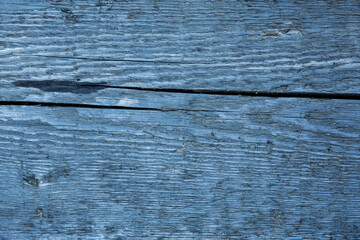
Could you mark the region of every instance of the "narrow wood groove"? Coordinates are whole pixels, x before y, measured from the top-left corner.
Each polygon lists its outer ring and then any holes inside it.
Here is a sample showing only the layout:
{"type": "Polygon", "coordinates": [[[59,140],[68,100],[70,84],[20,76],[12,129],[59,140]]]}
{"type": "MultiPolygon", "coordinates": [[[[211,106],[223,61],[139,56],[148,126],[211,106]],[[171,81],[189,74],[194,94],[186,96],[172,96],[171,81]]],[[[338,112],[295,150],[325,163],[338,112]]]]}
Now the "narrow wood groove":
{"type": "MultiPolygon", "coordinates": [[[[199,64],[197,63],[186,62],[174,61],[152,60],[142,59],[123,59],[107,58],[97,57],[99,58],[89,57],[85,57],[67,56],[63,56],[47,55],[31,54],[33,55],[28,55],[30,57],[34,57],[32,56],[39,57],[51,58],[64,59],[68,59],[81,60],[92,61],[99,62],[97,61],[104,62],[129,62],[146,63],[150,63],[169,64],[199,64]]],[[[20,56],[22,57],[27,55],[15,55],[14,55],[13,53],[13,56],[20,56]]]]}
{"type": "Polygon", "coordinates": [[[97,87],[101,86],[109,88],[115,88],[131,90],[147,91],[162,92],[174,93],[197,94],[220,95],[237,96],[235,95],[243,96],[260,97],[283,98],[304,98],[327,99],[360,100],[360,94],[354,93],[332,93],[310,92],[282,92],[260,91],[222,90],[212,89],[189,89],[167,88],[154,88],[132,87],[115,86],[92,84],[87,85],[81,85],[84,86],[92,87],[97,87]]]}
{"type": "Polygon", "coordinates": [[[353,100],[360,100],[360,93],[336,93],[314,92],[283,92],[261,91],[248,91],[236,90],[214,89],[195,89],[173,88],[149,88],[143,87],[121,86],[117,86],[109,85],[103,82],[94,83],[88,82],[58,81],[44,80],[46,81],[38,81],[20,80],[13,83],[15,86],[24,87],[32,87],[41,89],[42,91],[57,92],[89,93],[98,91],[106,88],[142,91],[161,92],[170,93],[193,94],[219,95],[226,96],[242,96],[259,97],[282,98],[303,98],[326,99],[353,100]]]}
{"type": "MultiPolygon", "coordinates": [[[[174,109],[150,108],[144,107],[133,107],[127,106],[105,105],[90,104],[70,103],[47,102],[23,101],[0,101],[0,106],[29,106],[50,107],[64,107],[83,108],[104,109],[112,109],[133,110],[151,111],[170,112],[178,111],[205,112],[214,112],[213,110],[195,109],[180,109],[182,108],[174,109]]],[[[228,112],[230,111],[225,111],[219,110],[221,111],[215,110],[218,112],[228,112]]]]}

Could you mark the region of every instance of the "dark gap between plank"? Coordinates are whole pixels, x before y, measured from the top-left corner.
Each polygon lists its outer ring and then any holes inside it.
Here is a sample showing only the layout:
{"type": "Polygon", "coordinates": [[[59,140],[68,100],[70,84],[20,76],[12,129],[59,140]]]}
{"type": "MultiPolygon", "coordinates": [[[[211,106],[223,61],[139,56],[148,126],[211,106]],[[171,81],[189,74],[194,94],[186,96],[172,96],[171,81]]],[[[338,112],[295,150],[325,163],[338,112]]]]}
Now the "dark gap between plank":
{"type": "MultiPolygon", "coordinates": [[[[134,107],[125,106],[103,105],[90,104],[70,103],[66,103],[48,102],[44,102],[24,101],[0,101],[0,106],[28,106],[49,107],[64,107],[83,108],[104,109],[114,109],[133,110],[154,111],[168,112],[181,111],[202,112],[214,112],[214,110],[191,109],[166,109],[156,108],[134,107]]],[[[230,112],[228,111],[221,111],[215,110],[218,112],[230,112]]]]}
{"type": "MultiPolygon", "coordinates": [[[[355,100],[360,100],[360,94],[354,93],[330,93],[308,92],[280,92],[258,91],[250,91],[228,90],[220,90],[198,89],[188,89],[166,88],[154,88],[132,87],[115,86],[103,85],[99,85],[109,88],[113,88],[131,90],[147,91],[162,92],[174,93],[197,94],[217,95],[234,96],[245,96],[260,97],[283,98],[304,98],[327,99],[332,99],[355,100]]],[[[100,86],[97,84],[88,84],[82,86],[100,86]]]]}
{"type": "Polygon", "coordinates": [[[169,88],[150,88],[142,87],[120,86],[115,86],[109,85],[104,82],[93,83],[89,82],[59,81],[43,80],[44,81],[24,80],[20,80],[13,82],[13,86],[24,87],[37,88],[47,92],[63,92],[82,93],[86,94],[99,91],[107,88],[142,91],[163,92],[171,93],[192,94],[222,95],[225,96],[242,96],[259,97],[282,98],[303,98],[326,99],[360,100],[360,94],[356,93],[335,93],[313,92],[282,92],[260,91],[225,90],[209,89],[191,89],[169,88]]]}

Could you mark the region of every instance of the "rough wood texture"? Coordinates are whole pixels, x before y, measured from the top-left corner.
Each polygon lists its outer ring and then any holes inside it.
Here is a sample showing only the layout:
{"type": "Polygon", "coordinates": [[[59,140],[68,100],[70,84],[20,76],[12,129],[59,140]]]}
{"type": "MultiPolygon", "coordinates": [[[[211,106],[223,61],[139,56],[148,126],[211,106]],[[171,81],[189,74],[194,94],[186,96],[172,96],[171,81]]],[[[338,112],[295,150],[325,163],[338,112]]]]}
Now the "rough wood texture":
{"type": "Polygon", "coordinates": [[[177,1],[139,0],[0,0],[0,239],[247,239],[360,239],[360,101],[327,99],[250,97],[226,95],[185,93],[187,89],[261,91],[290,93],[294,97],[294,92],[331,93],[340,98],[340,93],[360,93],[360,4],[358,0],[338,1],[263,1],[229,0],[222,1],[188,0],[177,1]],[[119,86],[178,89],[177,93],[119,88],[119,86]]]}
{"type": "Polygon", "coordinates": [[[336,1],[240,1],[231,0],[221,1],[187,0],[179,1],[168,0],[164,1],[137,0],[133,1],[107,0],[90,1],[64,0],[10,0],[0,2],[0,85],[4,86],[17,80],[57,80],[95,82],[105,82],[111,85],[152,87],[209,88],[234,89],[264,91],[316,91],[339,92],[360,92],[360,5],[358,0],[336,1]]]}
{"type": "Polygon", "coordinates": [[[359,159],[360,147],[359,134],[360,102],[340,100],[280,99],[236,97],[213,97],[200,95],[190,101],[194,110],[210,105],[223,111],[176,111],[168,112],[154,111],[6,106],[0,107],[0,236],[5,239],[238,239],[360,239],[360,163],[359,159]]]}

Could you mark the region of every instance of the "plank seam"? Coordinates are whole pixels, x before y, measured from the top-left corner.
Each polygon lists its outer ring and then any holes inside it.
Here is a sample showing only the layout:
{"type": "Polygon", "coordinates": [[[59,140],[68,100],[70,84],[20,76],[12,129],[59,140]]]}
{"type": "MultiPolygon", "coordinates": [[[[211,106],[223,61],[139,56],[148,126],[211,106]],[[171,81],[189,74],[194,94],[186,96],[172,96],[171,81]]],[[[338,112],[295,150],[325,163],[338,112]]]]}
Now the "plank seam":
{"type": "Polygon", "coordinates": [[[114,88],[128,90],[148,91],[159,92],[175,93],[192,94],[220,95],[235,96],[244,96],[259,97],[282,98],[304,98],[327,99],[360,100],[360,94],[354,93],[332,93],[310,92],[281,92],[259,91],[253,91],[231,90],[203,89],[190,89],[168,88],[147,88],[141,87],[119,86],[114,86],[99,84],[83,84],[80,86],[89,87],[95,87],[114,88]]]}
{"type": "Polygon", "coordinates": [[[315,92],[282,92],[260,91],[227,90],[217,89],[194,89],[172,88],[149,88],[143,87],[121,86],[116,86],[104,84],[103,82],[96,83],[86,82],[60,81],[52,81],[48,80],[44,81],[32,81],[20,80],[13,83],[15,86],[22,87],[31,87],[38,88],[44,91],[60,91],[79,92],[87,90],[93,92],[107,88],[129,90],[144,91],[161,92],[170,93],[193,94],[219,95],[228,96],[243,96],[258,97],[281,98],[302,98],[325,99],[354,100],[360,100],[360,94],[356,93],[337,93],[315,92]]]}
{"type": "MultiPolygon", "coordinates": [[[[0,101],[0,105],[7,106],[28,106],[49,107],[63,107],[84,108],[105,109],[117,109],[128,110],[157,111],[166,112],[183,111],[188,112],[186,111],[197,112],[214,112],[213,110],[195,109],[166,109],[158,108],[136,107],[125,106],[103,105],[91,104],[71,103],[49,102],[45,102],[25,101],[0,101]]],[[[225,111],[219,110],[221,111],[215,110],[218,112],[232,112],[230,111],[225,111]]]]}

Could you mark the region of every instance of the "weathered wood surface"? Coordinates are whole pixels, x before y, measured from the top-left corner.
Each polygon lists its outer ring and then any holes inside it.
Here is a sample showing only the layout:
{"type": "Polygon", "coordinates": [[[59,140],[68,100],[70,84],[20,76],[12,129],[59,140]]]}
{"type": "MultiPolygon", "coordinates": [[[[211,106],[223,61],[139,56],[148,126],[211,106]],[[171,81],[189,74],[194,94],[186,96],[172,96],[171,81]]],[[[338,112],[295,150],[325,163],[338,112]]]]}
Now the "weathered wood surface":
{"type": "Polygon", "coordinates": [[[104,82],[109,85],[124,86],[189,88],[234,89],[258,91],[297,91],[360,92],[360,5],[358,0],[336,1],[205,1],[201,0],[183,1],[163,1],[137,0],[133,1],[107,0],[90,1],[62,0],[33,1],[29,0],[0,1],[0,87],[6,88],[15,81],[41,80],[60,80],[67,81],[104,82]]]}
{"type": "Polygon", "coordinates": [[[0,236],[4,239],[353,239],[360,239],[360,135],[360,102],[347,100],[277,99],[227,96],[191,95],[191,101],[182,100],[177,107],[183,103],[193,111],[161,111],[15,106],[0,106],[0,236]],[[197,110],[210,108],[210,112],[197,110]]]}
{"type": "Polygon", "coordinates": [[[155,89],[160,88],[283,92],[292,93],[297,92],[360,93],[360,4],[358,0],[340,1],[226,1],[74,0],[0,0],[0,239],[259,239],[360,239],[360,101],[327,99],[246,97],[226,95],[177,93],[115,88],[129,86],[155,89]]]}

